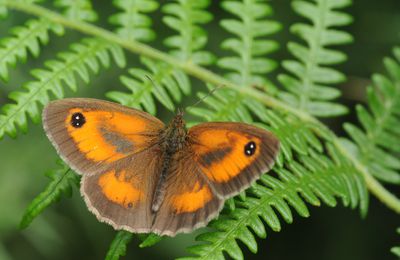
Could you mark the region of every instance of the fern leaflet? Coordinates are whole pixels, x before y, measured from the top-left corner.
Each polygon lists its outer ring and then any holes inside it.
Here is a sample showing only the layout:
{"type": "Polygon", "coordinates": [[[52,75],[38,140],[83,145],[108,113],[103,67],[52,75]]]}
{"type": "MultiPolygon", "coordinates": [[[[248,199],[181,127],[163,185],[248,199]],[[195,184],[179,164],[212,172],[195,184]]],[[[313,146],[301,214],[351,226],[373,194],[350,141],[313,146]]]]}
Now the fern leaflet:
{"type": "Polygon", "coordinates": [[[2,109],[4,113],[0,117],[0,138],[6,134],[15,137],[17,133],[17,125],[23,132],[27,131],[27,113],[35,123],[40,120],[40,112],[37,104],[46,105],[49,101],[49,90],[57,98],[61,98],[64,96],[63,85],[67,85],[71,90],[75,91],[77,86],[75,73],[79,75],[84,82],[89,82],[89,71],[98,72],[101,65],[108,68],[110,61],[110,53],[120,66],[124,64],[124,57],[120,48],[101,40],[87,38],[81,41],[81,43],[76,43],[71,45],[71,51],[67,52],[63,52],[58,55],[59,59],[55,60],[50,60],[45,63],[45,69],[34,69],[31,73],[37,80],[29,82],[24,86],[25,91],[14,91],[8,96],[17,103],[4,105],[2,109]]]}
{"type": "Polygon", "coordinates": [[[71,170],[70,170],[68,166],[61,162],[59,162],[59,168],[54,170],[50,171],[46,174],[51,180],[45,189],[33,200],[25,211],[24,215],[20,223],[20,228],[26,228],[33,220],[36,217],[49,206],[60,199],[63,194],[69,198],[72,194],[72,186],[78,186],[80,178],[71,170]]]}
{"type": "Polygon", "coordinates": [[[69,18],[74,20],[87,21],[91,22],[96,21],[98,17],[96,12],[92,10],[92,5],[90,0],[76,0],[72,1],[68,0],[57,0],[54,2],[55,6],[59,7],[64,8],[64,15],[69,18]]]}
{"type": "Polygon", "coordinates": [[[107,260],[115,260],[119,259],[120,256],[122,256],[126,255],[127,245],[132,240],[133,236],[133,234],[127,231],[122,230],[122,231],[117,232],[117,233],[111,244],[109,249],[105,258],[107,260]]]}
{"type": "Polygon", "coordinates": [[[159,4],[155,1],[151,0],[129,0],[125,1],[121,0],[114,0],[113,4],[120,9],[122,9],[122,12],[112,15],[109,20],[111,24],[119,26],[115,31],[122,37],[129,40],[136,40],[145,42],[154,40],[155,36],[154,31],[150,28],[152,24],[152,19],[143,13],[148,13],[153,12],[157,9],[159,4]]]}
{"type": "Polygon", "coordinates": [[[8,81],[8,66],[10,65],[14,66],[18,59],[24,61],[26,60],[28,50],[36,58],[39,54],[41,49],[40,44],[44,45],[48,43],[48,35],[50,30],[58,35],[62,35],[64,32],[63,27],[57,24],[50,23],[47,19],[43,19],[31,20],[26,22],[24,26],[18,26],[11,29],[12,37],[2,38],[0,45],[0,77],[4,80],[8,81]]]}
{"type": "Polygon", "coordinates": [[[336,70],[327,66],[341,63],[347,58],[345,54],[337,50],[328,49],[327,47],[333,45],[346,44],[352,41],[352,36],[345,32],[331,28],[346,25],[352,22],[352,17],[345,13],[333,10],[345,7],[351,3],[351,0],[325,0],[309,1],[297,0],[292,2],[292,7],[295,12],[311,21],[311,24],[300,23],[296,24],[291,27],[291,32],[297,35],[308,44],[307,46],[294,42],[289,42],[287,46],[290,53],[299,60],[287,60],[282,62],[282,66],[292,75],[284,74],[278,76],[279,80],[288,92],[283,92],[279,95],[281,99],[293,106],[305,111],[310,114],[321,117],[329,117],[341,115],[347,113],[347,108],[343,105],[332,102],[332,100],[340,96],[340,91],[326,85],[339,83],[345,81],[345,76],[336,70]]]}
{"type": "Polygon", "coordinates": [[[162,7],[162,11],[167,15],[163,17],[164,23],[172,29],[178,32],[179,34],[167,38],[164,42],[168,47],[173,48],[171,52],[173,55],[184,61],[204,65],[208,65],[214,62],[215,58],[209,51],[200,50],[205,47],[207,40],[207,32],[197,24],[206,24],[212,20],[212,15],[205,10],[209,4],[209,0],[188,1],[184,0],[177,0],[176,3],[169,3],[162,7]]]}

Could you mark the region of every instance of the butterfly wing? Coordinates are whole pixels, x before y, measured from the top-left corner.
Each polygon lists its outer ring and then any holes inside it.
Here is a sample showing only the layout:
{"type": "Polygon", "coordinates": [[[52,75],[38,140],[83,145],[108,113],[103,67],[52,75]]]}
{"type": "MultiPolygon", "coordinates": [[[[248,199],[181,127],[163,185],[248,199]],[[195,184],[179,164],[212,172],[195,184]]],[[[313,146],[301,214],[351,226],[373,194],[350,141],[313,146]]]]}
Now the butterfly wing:
{"type": "Polygon", "coordinates": [[[133,155],[147,149],[156,143],[160,131],[165,125],[156,118],[144,112],[138,110],[132,109],[110,102],[84,98],[72,98],[54,101],[48,104],[43,111],[43,123],[46,134],[52,142],[60,156],[77,172],[81,174],[92,174],[106,171],[110,166],[122,159],[133,155]]]}
{"type": "Polygon", "coordinates": [[[208,180],[219,195],[226,198],[235,195],[249,186],[264,173],[272,168],[275,159],[279,151],[279,141],[272,133],[257,127],[243,123],[223,122],[215,122],[201,124],[190,128],[188,134],[191,145],[191,149],[194,153],[193,158],[202,173],[208,180]]]}
{"type": "Polygon", "coordinates": [[[161,205],[155,216],[151,230],[157,234],[173,236],[177,233],[185,232],[189,232],[194,229],[204,226],[219,213],[223,205],[224,200],[215,192],[208,181],[201,172],[193,159],[193,155],[189,149],[184,149],[173,156],[165,181],[161,188],[163,195],[163,200],[161,205]]]}
{"type": "Polygon", "coordinates": [[[151,210],[151,202],[154,190],[155,183],[157,183],[158,175],[162,166],[158,149],[154,147],[147,150],[137,153],[132,156],[122,159],[111,169],[102,173],[87,175],[83,175],[81,183],[81,192],[90,211],[92,211],[101,222],[105,222],[111,225],[116,229],[122,229],[137,233],[147,233],[151,232],[153,222],[154,214],[151,210]]]}

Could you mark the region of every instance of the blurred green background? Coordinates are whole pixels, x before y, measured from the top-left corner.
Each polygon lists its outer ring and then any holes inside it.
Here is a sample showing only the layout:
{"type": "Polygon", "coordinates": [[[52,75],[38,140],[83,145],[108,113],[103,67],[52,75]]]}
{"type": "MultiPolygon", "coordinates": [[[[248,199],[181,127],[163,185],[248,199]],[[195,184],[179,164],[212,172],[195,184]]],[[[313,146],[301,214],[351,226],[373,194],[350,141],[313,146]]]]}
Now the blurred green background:
{"type": "MultiPolygon", "coordinates": [[[[56,166],[57,155],[44,133],[41,126],[30,123],[28,135],[20,134],[16,141],[7,137],[0,141],[0,260],[7,259],[102,259],[115,235],[115,231],[109,226],[98,222],[94,216],[88,211],[76,187],[72,199],[64,199],[48,209],[25,230],[21,231],[17,227],[25,209],[32,199],[43,190],[48,180],[43,174],[56,166]]],[[[275,233],[270,229],[268,239],[259,240],[259,253],[255,255],[244,249],[248,259],[385,259],[395,259],[388,249],[393,246],[400,243],[400,237],[395,234],[396,227],[400,225],[399,217],[372,197],[369,213],[366,219],[361,219],[358,212],[343,207],[329,208],[324,205],[320,208],[310,207],[311,217],[307,219],[296,216],[294,223],[290,225],[284,224],[281,233],[275,233]]],[[[392,47],[400,42],[400,1],[396,0],[357,1],[352,7],[347,9],[355,19],[354,23],[346,29],[354,35],[355,43],[341,48],[349,55],[349,61],[339,68],[350,78],[348,82],[340,86],[344,93],[342,101],[351,106],[364,100],[364,89],[372,72],[382,72],[382,58],[390,53],[392,47]]],[[[43,48],[39,59],[31,59],[25,64],[18,64],[17,69],[12,69],[9,83],[0,82],[0,106],[10,101],[6,97],[10,91],[21,87],[21,83],[33,79],[29,74],[30,69],[42,67],[44,60],[55,57],[56,53],[81,37],[75,32],[68,31],[64,38],[52,37],[50,44],[43,48]]],[[[155,259],[169,259],[187,254],[184,250],[187,245],[193,244],[195,233],[164,240],[152,248],[138,249],[139,240],[135,238],[129,246],[127,259],[138,259],[144,257],[155,259]]],[[[91,83],[87,87],[81,82],[78,94],[67,91],[67,96],[93,97],[102,98],[107,91],[113,89],[123,89],[118,78],[122,71],[113,66],[92,77],[91,83]]],[[[297,39],[289,33],[288,25],[301,20],[290,8],[290,0],[272,0],[271,4],[275,10],[274,17],[285,26],[277,36],[282,48],[272,56],[279,61],[289,57],[284,47],[288,40],[297,39]]],[[[93,1],[95,10],[99,13],[99,24],[108,28],[107,17],[117,10],[107,1],[93,1]]],[[[10,16],[1,22],[0,37],[8,36],[10,27],[24,22],[28,17],[22,13],[12,12],[10,16]]],[[[217,21],[206,26],[210,31],[209,48],[218,54],[218,46],[227,33],[221,33],[217,21]]],[[[344,120],[355,121],[354,113],[347,116],[326,122],[341,135],[341,124],[344,120]]],[[[154,28],[166,34],[172,33],[160,22],[159,15],[155,15],[154,28]]],[[[211,7],[217,19],[228,16],[219,7],[215,0],[211,7]]],[[[137,56],[128,54],[129,66],[137,65],[137,56]]],[[[154,45],[162,49],[163,35],[159,35],[154,45]]],[[[191,104],[196,98],[192,96],[185,99],[184,104],[191,104]]],[[[160,117],[167,121],[170,116],[161,111],[160,117]]],[[[395,194],[400,195],[398,187],[392,187],[395,194]]],[[[201,83],[195,81],[195,88],[203,87],[201,83]]]]}

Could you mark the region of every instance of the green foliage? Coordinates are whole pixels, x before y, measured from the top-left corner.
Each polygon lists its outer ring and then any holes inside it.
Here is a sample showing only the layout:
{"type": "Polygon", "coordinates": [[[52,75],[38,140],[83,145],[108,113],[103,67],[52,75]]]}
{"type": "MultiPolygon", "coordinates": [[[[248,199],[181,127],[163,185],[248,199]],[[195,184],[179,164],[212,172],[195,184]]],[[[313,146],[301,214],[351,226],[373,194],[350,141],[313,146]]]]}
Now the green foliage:
{"type": "Polygon", "coordinates": [[[112,242],[105,258],[107,260],[116,260],[120,258],[120,256],[124,256],[126,254],[127,246],[132,239],[133,238],[133,234],[129,232],[123,230],[118,232],[112,242]]]}
{"type": "MultiPolygon", "coordinates": [[[[0,18],[3,18],[7,16],[8,12],[8,10],[5,4],[5,0],[0,0],[0,18]]],[[[43,0],[14,0],[17,2],[28,4],[43,2],[43,0]]]]}
{"type": "MultiPolygon", "coordinates": [[[[235,36],[222,41],[221,48],[233,52],[234,56],[223,57],[218,60],[218,66],[228,71],[226,77],[232,81],[244,86],[258,86],[264,88],[269,82],[264,74],[271,72],[276,66],[276,62],[270,59],[265,58],[265,55],[274,51],[278,48],[278,44],[272,40],[265,39],[265,37],[277,32],[281,27],[279,23],[265,19],[265,17],[272,14],[272,10],[269,5],[260,1],[223,1],[221,4],[224,9],[238,18],[236,19],[225,19],[221,21],[220,26],[235,36]]],[[[209,121],[235,121],[252,122],[251,112],[259,116],[264,117],[265,107],[261,104],[249,98],[234,91],[225,88],[215,91],[213,97],[206,98],[205,103],[212,108],[212,111],[201,108],[193,108],[189,111],[195,115],[200,116],[209,121]]]]}
{"type": "Polygon", "coordinates": [[[344,141],[352,152],[357,155],[359,160],[368,167],[369,172],[379,179],[383,181],[396,184],[400,184],[400,159],[399,159],[400,145],[400,47],[395,47],[394,52],[395,60],[391,58],[384,58],[384,64],[389,74],[389,77],[379,74],[372,75],[372,80],[374,85],[367,88],[368,103],[369,111],[360,104],[356,108],[358,117],[364,131],[350,123],[345,123],[344,128],[355,142],[344,141]]]}
{"type": "Polygon", "coordinates": [[[183,61],[190,62],[202,65],[208,65],[214,62],[214,57],[210,52],[201,50],[207,44],[207,34],[205,30],[197,25],[202,24],[206,24],[212,20],[212,15],[205,10],[209,4],[209,0],[188,1],[186,0],[176,0],[177,3],[169,3],[163,6],[162,10],[166,15],[162,18],[165,24],[172,29],[178,32],[178,35],[167,37],[164,43],[167,46],[174,49],[170,52],[183,61]]]}
{"type": "Polygon", "coordinates": [[[278,79],[288,92],[281,93],[280,96],[285,102],[306,112],[319,117],[330,117],[345,114],[349,110],[344,106],[331,101],[341,95],[340,91],[326,85],[339,83],[345,81],[345,76],[336,70],[327,66],[341,63],[346,60],[346,55],[340,51],[329,49],[330,46],[335,45],[347,44],[352,41],[352,36],[345,32],[337,30],[337,27],[347,25],[352,22],[352,17],[345,13],[336,10],[347,6],[351,4],[351,0],[317,0],[312,2],[299,0],[292,1],[292,7],[295,12],[309,20],[312,24],[301,23],[297,23],[291,26],[290,31],[306,42],[306,46],[296,42],[289,42],[287,46],[289,52],[298,60],[289,60],[283,61],[282,66],[291,74],[285,74],[279,75],[278,79]]]}
{"type": "Polygon", "coordinates": [[[149,247],[159,242],[163,239],[163,237],[153,233],[151,233],[147,235],[142,235],[143,238],[141,239],[144,240],[140,243],[139,247],[142,248],[149,247]]]}
{"type": "Polygon", "coordinates": [[[18,59],[24,61],[26,60],[29,51],[34,57],[38,57],[40,53],[41,48],[40,44],[44,45],[48,44],[49,30],[59,35],[64,33],[63,27],[57,24],[53,24],[46,19],[31,19],[26,22],[24,26],[16,26],[10,30],[12,36],[3,38],[0,43],[0,76],[2,79],[7,81],[9,76],[8,65],[15,66],[18,59]]]}
{"type": "Polygon", "coordinates": [[[17,125],[23,132],[27,132],[27,113],[34,122],[39,122],[41,113],[38,104],[45,105],[50,101],[49,91],[57,98],[64,98],[64,93],[63,86],[68,86],[71,90],[76,91],[77,83],[77,74],[84,82],[88,83],[90,72],[98,73],[101,66],[108,67],[110,63],[110,56],[112,55],[114,59],[119,66],[124,66],[125,63],[124,56],[119,47],[102,40],[86,38],[79,43],[72,44],[69,52],[60,52],[57,60],[50,60],[45,63],[45,68],[32,70],[31,73],[36,80],[27,83],[23,86],[24,90],[11,92],[9,96],[16,103],[7,104],[2,107],[3,114],[0,117],[0,138],[6,134],[16,138],[17,132],[17,125]]]}
{"type": "Polygon", "coordinates": [[[53,170],[46,173],[46,176],[50,178],[51,180],[44,190],[33,200],[27,208],[22,219],[20,223],[20,228],[26,228],[32,221],[36,217],[44,210],[50,205],[60,200],[62,195],[68,197],[72,196],[72,186],[78,186],[80,178],[66,165],[61,161],[57,164],[59,164],[59,168],[53,170]]]}
{"type": "Polygon", "coordinates": [[[72,1],[68,0],[57,0],[54,2],[55,6],[65,9],[64,10],[64,15],[69,18],[74,20],[87,21],[91,22],[96,21],[98,17],[96,11],[95,13],[92,9],[92,5],[90,1],[91,0],[76,0],[72,1]]]}
{"type": "MultiPolygon", "coordinates": [[[[63,98],[65,86],[75,91],[80,79],[85,86],[91,82],[90,72],[98,73],[102,67],[110,67],[112,57],[123,71],[118,71],[121,83],[130,91],[110,91],[105,96],[124,105],[142,109],[156,115],[158,104],[171,111],[193,90],[190,74],[207,84],[209,90],[218,88],[199,105],[187,110],[197,119],[190,120],[189,125],[205,121],[237,121],[251,123],[272,131],[281,141],[281,150],[272,173],[263,175],[250,189],[228,202],[222,213],[196,239],[200,242],[188,248],[192,256],[204,259],[224,259],[224,253],[235,259],[244,259],[239,240],[254,253],[259,249],[255,238],[266,238],[268,227],[277,232],[281,230],[283,223],[292,223],[295,213],[303,217],[309,217],[308,203],[314,206],[325,204],[334,208],[339,201],[351,208],[359,208],[363,217],[368,211],[368,195],[365,176],[373,175],[383,181],[400,184],[400,161],[398,157],[400,142],[400,48],[395,48],[394,55],[397,61],[388,57],[384,62],[390,76],[373,75],[374,86],[368,88],[368,110],[359,104],[357,111],[363,130],[347,122],[344,127],[353,141],[338,138],[313,116],[332,117],[346,113],[348,108],[333,101],[340,96],[340,91],[331,85],[344,81],[345,75],[331,67],[346,61],[346,55],[331,46],[350,43],[353,37],[337,28],[351,23],[352,17],[340,10],[350,4],[351,0],[292,0],[292,9],[299,15],[307,19],[308,23],[296,23],[289,29],[305,43],[288,42],[287,51],[296,58],[279,63],[269,56],[280,47],[273,37],[283,26],[271,18],[273,2],[254,0],[227,0],[220,3],[226,18],[218,21],[220,28],[230,35],[220,45],[224,57],[217,57],[208,45],[208,32],[205,25],[214,18],[209,9],[210,0],[180,0],[164,3],[151,0],[114,0],[113,5],[119,10],[108,18],[115,27],[115,34],[103,29],[88,26],[87,22],[96,21],[97,15],[89,0],[66,1],[56,0],[55,6],[62,9],[67,21],[46,17],[26,22],[23,26],[11,28],[11,36],[0,40],[0,77],[6,80],[8,76],[8,67],[28,58],[28,50],[35,57],[40,55],[41,45],[47,44],[49,31],[61,34],[64,26],[92,34],[93,38],[84,38],[72,43],[68,51],[62,49],[56,57],[46,61],[43,68],[31,70],[34,80],[24,84],[23,88],[10,93],[11,102],[3,106],[0,118],[0,138],[7,134],[15,138],[18,128],[27,133],[28,116],[35,122],[39,122],[41,108],[52,98],[63,98]],[[135,42],[150,42],[163,35],[152,27],[155,12],[169,29],[164,41],[165,53],[135,42]],[[130,50],[138,50],[140,64],[125,70],[125,56],[120,45],[130,50]],[[224,80],[199,65],[214,66],[225,75],[224,80]],[[274,71],[280,65],[287,71],[275,80],[274,71]],[[252,97],[247,90],[257,91],[252,97]]],[[[79,179],[65,164],[59,168],[51,172],[49,186],[28,206],[20,227],[26,227],[46,208],[70,192],[79,179]]],[[[106,259],[116,259],[126,254],[127,246],[134,236],[129,232],[119,231],[110,246],[106,259]]],[[[161,241],[162,237],[152,234],[138,235],[142,241],[139,247],[149,247],[161,241]]],[[[206,95],[205,90],[195,93],[200,99],[206,95]]],[[[0,0],[0,9],[5,4],[8,0],[0,0]]]]}
{"type": "MultiPolygon", "coordinates": [[[[398,257],[400,257],[400,246],[395,246],[397,247],[392,247],[391,250],[392,253],[398,257]]],[[[398,228],[397,231],[398,234],[400,234],[400,228],[398,228]]]]}
{"type": "Polygon", "coordinates": [[[252,0],[250,1],[223,1],[221,5],[223,9],[236,16],[236,19],[225,19],[221,21],[220,25],[227,31],[235,36],[222,41],[221,48],[227,50],[231,51],[237,56],[230,56],[219,59],[218,64],[221,68],[232,71],[225,76],[233,81],[243,86],[248,86],[253,85],[260,86],[264,86],[266,82],[265,77],[259,76],[270,72],[276,68],[277,64],[274,60],[266,58],[265,55],[275,51],[279,47],[276,41],[265,39],[265,37],[275,33],[280,30],[281,26],[278,22],[265,19],[268,16],[272,14],[271,6],[263,1],[252,0]]]}
{"type": "MultiPolygon", "coordinates": [[[[189,251],[201,259],[224,259],[223,252],[225,252],[234,259],[243,259],[242,251],[236,241],[239,240],[248,247],[251,252],[256,253],[258,249],[254,234],[264,239],[267,235],[262,219],[273,231],[277,232],[281,230],[281,223],[278,217],[278,213],[286,223],[293,223],[293,216],[289,204],[300,216],[309,217],[309,212],[302,198],[314,206],[320,206],[321,201],[332,207],[337,206],[335,196],[341,197],[345,205],[350,205],[353,209],[360,202],[367,201],[367,193],[361,176],[354,174],[355,170],[341,158],[329,158],[312,151],[310,156],[300,156],[300,163],[293,161],[287,164],[286,168],[276,168],[278,178],[268,175],[263,175],[258,183],[251,187],[245,200],[236,199],[236,209],[232,212],[220,214],[219,218],[208,225],[216,230],[204,233],[196,238],[203,243],[190,247],[189,251]]],[[[329,146],[331,155],[336,156],[336,152],[329,146]]]]}
{"type": "Polygon", "coordinates": [[[142,108],[152,114],[156,114],[156,104],[154,98],[160,102],[163,106],[171,111],[175,111],[175,107],[174,102],[180,102],[182,98],[182,92],[186,95],[190,93],[190,84],[186,75],[181,71],[173,68],[167,64],[149,59],[145,58],[142,58],[142,63],[148,67],[149,71],[137,68],[133,68],[129,70],[129,76],[121,76],[121,81],[126,87],[132,91],[131,93],[125,93],[118,91],[112,91],[107,93],[107,97],[129,107],[142,108]]]}
{"type": "Polygon", "coordinates": [[[151,28],[152,22],[150,18],[143,13],[148,13],[153,12],[157,9],[159,5],[157,1],[141,0],[130,0],[126,1],[122,0],[114,0],[113,4],[120,9],[122,9],[122,12],[115,14],[110,17],[110,23],[119,26],[116,31],[120,36],[128,40],[148,41],[152,41],[155,37],[155,33],[151,28]]]}

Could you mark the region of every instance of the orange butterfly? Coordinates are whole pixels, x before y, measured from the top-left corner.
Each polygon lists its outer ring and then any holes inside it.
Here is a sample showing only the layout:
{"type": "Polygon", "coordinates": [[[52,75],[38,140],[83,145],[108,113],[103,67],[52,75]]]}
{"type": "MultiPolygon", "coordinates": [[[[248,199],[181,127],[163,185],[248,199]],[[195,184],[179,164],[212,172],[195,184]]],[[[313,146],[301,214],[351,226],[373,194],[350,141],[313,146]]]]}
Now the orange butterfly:
{"type": "Polygon", "coordinates": [[[50,102],[43,111],[43,121],[45,132],[62,158],[77,172],[83,175],[81,183],[81,192],[90,211],[94,213],[100,221],[108,223],[115,228],[140,233],[153,233],[172,236],[180,232],[187,232],[205,225],[219,213],[226,199],[235,195],[249,186],[272,166],[279,150],[279,140],[268,131],[244,123],[222,122],[205,123],[186,129],[182,113],[178,113],[167,126],[158,119],[145,112],[105,101],[83,98],[72,98],[50,102]]]}

